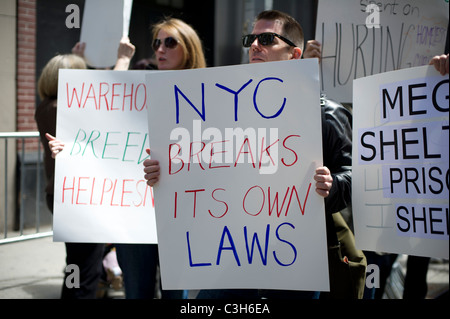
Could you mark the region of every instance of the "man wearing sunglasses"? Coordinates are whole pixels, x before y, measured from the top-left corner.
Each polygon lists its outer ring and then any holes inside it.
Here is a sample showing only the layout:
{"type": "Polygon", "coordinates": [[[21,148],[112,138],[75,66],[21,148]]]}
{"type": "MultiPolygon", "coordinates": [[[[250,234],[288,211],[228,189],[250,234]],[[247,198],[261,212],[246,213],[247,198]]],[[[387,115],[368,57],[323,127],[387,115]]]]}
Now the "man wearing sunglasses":
{"type": "MultiPolygon", "coordinates": [[[[325,198],[327,209],[327,214],[335,213],[348,206],[351,200],[351,152],[352,148],[351,139],[351,124],[352,118],[350,112],[340,104],[322,98],[323,138],[324,166],[316,171],[316,191],[325,198]],[[331,168],[331,172],[327,167],[331,168]]],[[[284,13],[274,10],[269,10],[261,13],[257,16],[252,33],[243,37],[243,46],[249,48],[249,63],[255,63],[301,59],[304,43],[303,32],[301,26],[295,19],[284,13]]]]}
{"type": "Polygon", "coordinates": [[[301,58],[304,44],[303,35],[303,31],[301,27],[293,18],[278,11],[263,11],[257,18],[252,33],[243,37],[243,46],[249,49],[249,63],[256,63],[276,61],[281,61],[301,58]]]}
{"type": "MultiPolygon", "coordinates": [[[[319,167],[316,171],[316,192],[325,198],[326,219],[327,227],[327,239],[329,246],[337,244],[337,237],[332,214],[337,213],[351,204],[351,175],[352,153],[352,115],[345,107],[321,96],[323,155],[324,167],[319,167]]],[[[269,10],[259,14],[255,21],[252,33],[243,37],[243,46],[249,48],[249,63],[255,63],[301,59],[304,45],[304,34],[301,26],[294,18],[284,13],[274,10],[269,10]]],[[[300,298],[317,297],[317,294],[308,295],[308,292],[281,291],[263,291],[264,296],[270,298],[300,298]]]]}

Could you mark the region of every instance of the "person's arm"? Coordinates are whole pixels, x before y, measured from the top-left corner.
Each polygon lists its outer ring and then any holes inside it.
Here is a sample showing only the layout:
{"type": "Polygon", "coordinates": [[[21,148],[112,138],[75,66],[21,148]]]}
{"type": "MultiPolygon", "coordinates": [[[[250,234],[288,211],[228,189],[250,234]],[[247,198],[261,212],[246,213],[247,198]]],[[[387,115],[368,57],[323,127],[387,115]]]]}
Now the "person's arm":
{"type": "Polygon", "coordinates": [[[114,70],[128,70],[131,60],[135,53],[135,47],[134,45],[130,43],[129,37],[125,37],[121,39],[118,50],[118,56],[114,70]]]}

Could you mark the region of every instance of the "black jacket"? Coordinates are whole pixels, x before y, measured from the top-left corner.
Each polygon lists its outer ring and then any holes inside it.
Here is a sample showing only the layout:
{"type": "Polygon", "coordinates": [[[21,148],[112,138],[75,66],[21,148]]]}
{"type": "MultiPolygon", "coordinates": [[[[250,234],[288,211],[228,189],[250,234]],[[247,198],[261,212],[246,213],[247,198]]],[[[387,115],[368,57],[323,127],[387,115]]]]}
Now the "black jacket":
{"type": "Polygon", "coordinates": [[[330,169],[333,179],[333,183],[329,195],[325,200],[325,205],[327,224],[328,239],[335,238],[333,219],[331,214],[338,212],[351,205],[352,161],[352,113],[342,105],[323,96],[321,100],[322,128],[323,150],[323,164],[330,169]],[[333,237],[329,236],[333,234],[333,237]]]}

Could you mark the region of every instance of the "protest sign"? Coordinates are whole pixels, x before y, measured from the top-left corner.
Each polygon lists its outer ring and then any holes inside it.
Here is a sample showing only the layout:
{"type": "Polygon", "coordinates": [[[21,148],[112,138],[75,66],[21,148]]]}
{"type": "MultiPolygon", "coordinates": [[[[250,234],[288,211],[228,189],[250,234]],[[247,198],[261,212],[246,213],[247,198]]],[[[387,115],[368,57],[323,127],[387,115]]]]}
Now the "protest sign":
{"type": "Polygon", "coordinates": [[[324,199],[315,192],[314,174],[317,167],[322,166],[321,116],[317,60],[302,60],[169,72],[158,72],[147,75],[150,144],[152,158],[160,161],[161,179],[154,188],[159,251],[163,289],[199,289],[254,288],[329,291],[324,199]]]}
{"type": "Polygon", "coordinates": [[[104,68],[113,67],[116,63],[119,44],[122,37],[127,37],[129,27],[132,5],[132,0],[86,0],[83,13],[83,17],[81,30],[80,41],[86,43],[84,56],[88,65],[97,68],[104,68]]]}
{"type": "Polygon", "coordinates": [[[144,71],[60,70],[58,92],[57,138],[65,143],[64,151],[56,156],[54,206],[54,240],[68,242],[142,243],[157,243],[152,189],[144,181],[143,162],[148,156],[145,150],[148,146],[147,107],[147,95],[144,71]]]}
{"type": "Polygon", "coordinates": [[[315,39],[322,43],[321,81],[321,90],[332,98],[345,103],[352,101],[352,83],[353,79],[399,69],[427,65],[433,56],[444,53],[449,19],[449,6],[448,1],[438,0],[427,1],[415,0],[342,0],[338,1],[330,0],[319,0],[315,39]]]}
{"type": "Polygon", "coordinates": [[[449,76],[442,77],[432,66],[424,66],[381,74],[355,80],[354,85],[353,180],[353,212],[356,242],[358,248],[365,250],[442,258],[448,258],[449,252],[449,76]]]}

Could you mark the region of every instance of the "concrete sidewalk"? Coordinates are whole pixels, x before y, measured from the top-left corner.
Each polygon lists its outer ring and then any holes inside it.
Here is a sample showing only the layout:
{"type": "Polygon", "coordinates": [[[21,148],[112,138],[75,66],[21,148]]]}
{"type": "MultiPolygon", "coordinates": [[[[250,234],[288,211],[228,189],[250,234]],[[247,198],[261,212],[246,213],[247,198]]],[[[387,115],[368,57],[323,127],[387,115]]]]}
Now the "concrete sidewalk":
{"type": "Polygon", "coordinates": [[[59,299],[64,276],[65,258],[65,247],[64,243],[53,242],[52,237],[34,239],[0,245],[0,299],[59,299]]]}
{"type": "MultiPolygon", "coordinates": [[[[65,260],[66,256],[65,244],[61,242],[53,242],[53,237],[45,237],[0,245],[0,299],[60,299],[61,291],[64,280],[64,272],[66,264],[65,260]]],[[[123,288],[116,290],[111,287],[105,282],[101,282],[97,293],[98,298],[111,299],[124,299],[124,294],[123,288]]]]}

